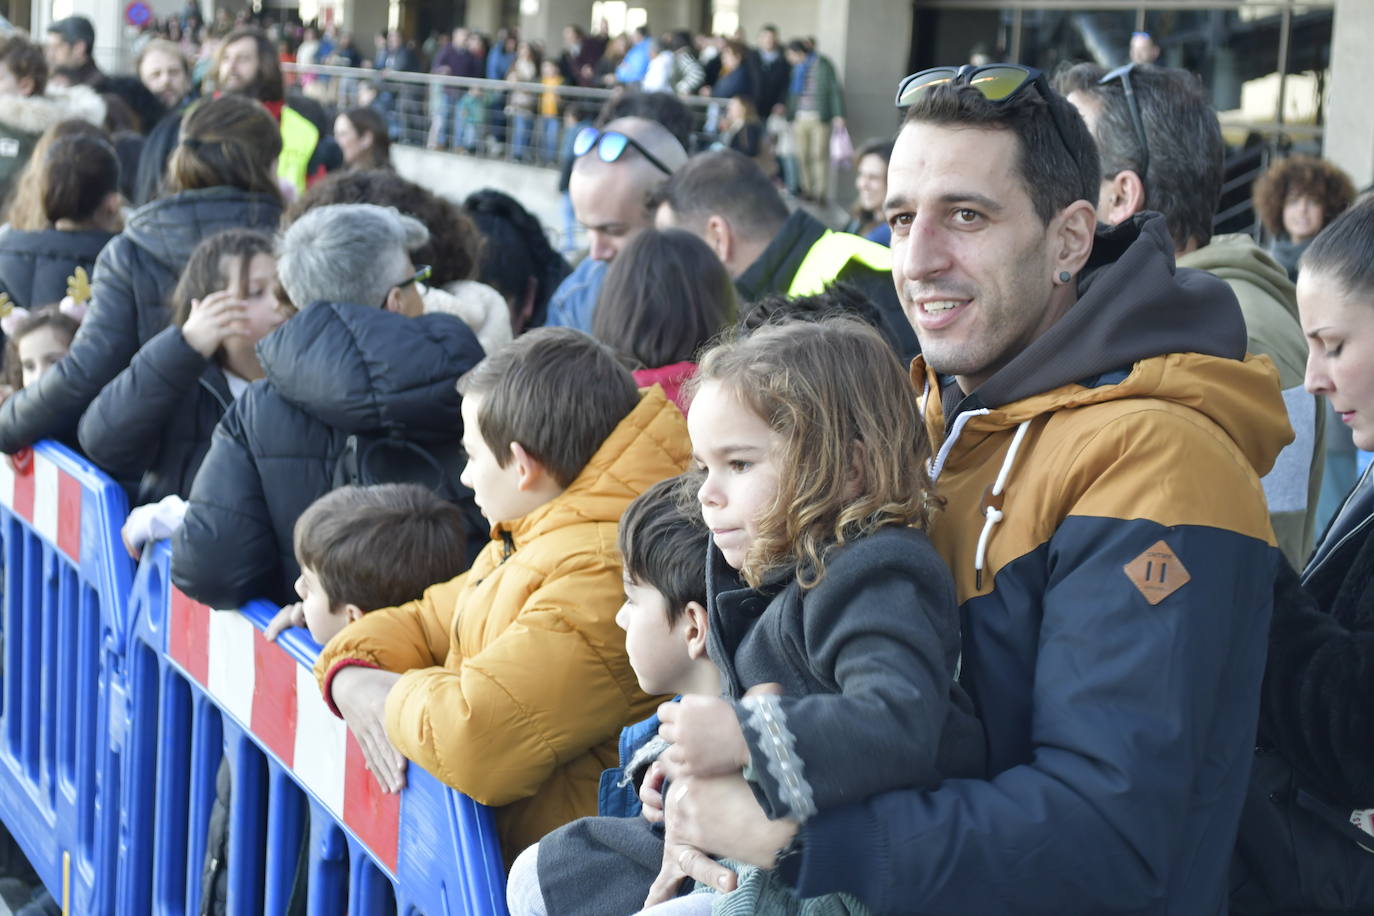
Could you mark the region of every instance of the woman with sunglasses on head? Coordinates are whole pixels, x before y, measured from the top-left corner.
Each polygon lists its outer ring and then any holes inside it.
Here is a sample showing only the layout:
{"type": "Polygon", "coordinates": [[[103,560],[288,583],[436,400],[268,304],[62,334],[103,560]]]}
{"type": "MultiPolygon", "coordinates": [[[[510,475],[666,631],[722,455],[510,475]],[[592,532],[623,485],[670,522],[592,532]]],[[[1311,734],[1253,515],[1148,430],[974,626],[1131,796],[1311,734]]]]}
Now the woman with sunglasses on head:
{"type": "MultiPolygon", "coordinates": [[[[1326,531],[1300,576],[1285,568],[1276,589],[1257,745],[1247,803],[1237,843],[1231,912],[1244,915],[1286,912],[1368,912],[1374,909],[1374,744],[1369,738],[1374,722],[1374,475],[1366,469],[1326,531]]],[[[1313,240],[1300,261],[1297,302],[1309,344],[1306,385],[1310,392],[1328,399],[1357,447],[1374,451],[1374,200],[1366,200],[1339,216],[1313,240]]]]}

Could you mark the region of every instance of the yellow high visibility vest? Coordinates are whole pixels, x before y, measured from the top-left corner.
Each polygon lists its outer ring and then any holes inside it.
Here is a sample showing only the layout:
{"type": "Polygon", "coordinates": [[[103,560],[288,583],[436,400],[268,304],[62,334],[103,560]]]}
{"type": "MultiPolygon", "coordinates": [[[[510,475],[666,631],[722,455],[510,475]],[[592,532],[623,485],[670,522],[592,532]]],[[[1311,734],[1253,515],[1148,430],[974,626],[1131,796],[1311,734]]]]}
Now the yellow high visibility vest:
{"type": "Polygon", "coordinates": [[[321,135],[317,127],[306,118],[288,106],[284,106],[281,111],[280,130],[282,149],[278,159],[277,175],[279,179],[291,182],[296,188],[298,194],[305,193],[308,165],[321,135]]]}
{"type": "Polygon", "coordinates": [[[790,298],[818,294],[841,273],[851,260],[856,260],[874,270],[890,273],[892,266],[890,248],[855,235],[827,230],[808,251],[793,278],[787,293],[790,298]]]}

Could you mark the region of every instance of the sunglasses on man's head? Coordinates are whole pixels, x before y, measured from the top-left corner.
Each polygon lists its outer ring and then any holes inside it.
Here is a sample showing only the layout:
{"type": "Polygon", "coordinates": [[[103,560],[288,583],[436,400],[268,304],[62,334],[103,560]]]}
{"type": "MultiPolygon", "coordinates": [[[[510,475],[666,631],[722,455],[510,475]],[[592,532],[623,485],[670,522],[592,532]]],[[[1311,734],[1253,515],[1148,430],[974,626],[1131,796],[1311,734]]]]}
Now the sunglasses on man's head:
{"type": "Polygon", "coordinates": [[[651,164],[667,175],[672,176],[672,170],[645,148],[641,143],[618,131],[603,131],[595,127],[588,126],[581,129],[574,139],[573,154],[575,158],[580,158],[595,149],[600,160],[607,163],[613,163],[620,159],[628,147],[632,148],[645,158],[651,164]]]}
{"type": "Polygon", "coordinates": [[[1069,133],[1059,106],[1050,104],[1051,90],[1044,74],[1035,68],[1014,64],[991,64],[982,66],[969,65],[932,68],[909,75],[901,81],[897,90],[896,105],[899,109],[906,109],[916,103],[922,92],[943,85],[969,85],[976,89],[988,100],[994,102],[1006,102],[1016,97],[1029,86],[1034,86],[1046,102],[1052,121],[1061,141],[1075,163],[1079,162],[1077,151],[1069,139],[1069,133]]]}
{"type": "Polygon", "coordinates": [[[1136,99],[1130,73],[1138,66],[1133,62],[1107,72],[1098,81],[1099,87],[1120,79],[1129,114],[1140,146],[1140,167],[1138,171],[1139,178],[1144,185],[1149,165],[1149,145],[1141,111],[1136,99]]]}

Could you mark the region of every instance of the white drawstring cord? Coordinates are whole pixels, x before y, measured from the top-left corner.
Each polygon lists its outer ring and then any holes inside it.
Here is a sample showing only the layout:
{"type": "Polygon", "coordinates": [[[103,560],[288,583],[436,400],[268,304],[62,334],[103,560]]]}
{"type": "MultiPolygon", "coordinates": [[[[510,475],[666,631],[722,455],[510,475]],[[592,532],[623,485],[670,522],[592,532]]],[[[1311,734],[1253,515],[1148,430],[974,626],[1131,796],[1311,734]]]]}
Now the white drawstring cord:
{"type": "Polygon", "coordinates": [[[995,482],[988,494],[984,508],[985,521],[977,544],[974,562],[976,576],[975,588],[982,589],[982,572],[985,565],[987,548],[993,529],[1005,518],[998,498],[1003,493],[1018,452],[1030,424],[1032,420],[1026,420],[1019,425],[1001,467],[995,482]]]}

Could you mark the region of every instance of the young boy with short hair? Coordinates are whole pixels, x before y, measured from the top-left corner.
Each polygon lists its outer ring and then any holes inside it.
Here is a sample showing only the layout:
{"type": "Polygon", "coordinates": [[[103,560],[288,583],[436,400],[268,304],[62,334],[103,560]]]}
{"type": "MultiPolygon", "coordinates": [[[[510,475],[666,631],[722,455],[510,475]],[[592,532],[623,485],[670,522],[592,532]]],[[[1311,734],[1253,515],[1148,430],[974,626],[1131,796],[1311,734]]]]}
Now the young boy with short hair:
{"type": "Polygon", "coordinates": [[[417,484],[385,484],[369,486],[344,486],[329,492],[312,503],[296,522],[293,535],[294,551],[302,572],[294,587],[302,601],[283,607],[264,631],[270,641],[289,627],[307,627],[313,639],[322,645],[366,612],[403,603],[419,597],[430,585],[450,580],[466,566],[466,525],[460,508],[417,484]]]}
{"type": "MultiPolygon", "coordinates": [[[[651,694],[702,694],[714,697],[720,693],[719,670],[707,655],[706,560],[710,536],[699,517],[694,495],[686,505],[680,492],[688,482],[686,475],[659,482],[633,501],[621,519],[618,547],[624,563],[625,600],[615,620],[625,632],[627,652],[642,689],[651,694]]],[[[623,729],[620,739],[620,766],[603,772],[598,815],[603,817],[636,818],[642,813],[638,786],[646,783],[657,794],[662,784],[650,767],[668,745],[657,734],[659,722],[657,715],[623,729]]],[[[522,853],[510,872],[507,902],[512,916],[546,914],[538,867],[541,848],[547,844],[553,851],[544,861],[556,870],[561,862],[581,862],[585,835],[575,827],[556,831],[522,853]]],[[[558,883],[564,876],[556,871],[547,878],[558,883]]],[[[645,819],[659,822],[662,814],[654,812],[645,819]]]]}
{"type": "Polygon", "coordinates": [[[685,468],[691,447],[681,413],[656,387],[640,395],[630,374],[603,344],[568,328],[544,328],[529,332],[487,358],[461,379],[463,442],[469,459],[461,477],[492,527],[492,539],[468,572],[428,589],[419,600],[366,615],[329,642],[315,668],[326,701],[349,722],[382,786],[393,791],[403,786],[403,755],[477,801],[497,807],[496,824],[507,861],[555,827],[596,810],[599,773],[616,763],[616,737],[621,727],[651,715],[657,703],[638,686],[615,617],[623,599],[621,562],[615,546],[619,518],[634,496],[685,468]]]}

